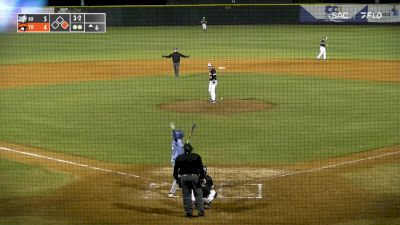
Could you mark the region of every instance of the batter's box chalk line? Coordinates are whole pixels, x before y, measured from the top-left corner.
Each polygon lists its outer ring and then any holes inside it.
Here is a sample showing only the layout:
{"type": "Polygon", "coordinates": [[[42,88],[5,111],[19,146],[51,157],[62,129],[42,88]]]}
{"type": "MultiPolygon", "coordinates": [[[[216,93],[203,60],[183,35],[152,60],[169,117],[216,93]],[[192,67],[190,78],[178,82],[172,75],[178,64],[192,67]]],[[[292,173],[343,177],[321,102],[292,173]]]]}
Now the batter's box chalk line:
{"type": "MultiPolygon", "coordinates": [[[[223,199],[262,199],[263,197],[262,192],[263,184],[259,183],[243,184],[239,185],[234,185],[226,183],[215,184],[217,186],[216,190],[218,194],[218,198],[223,199]]],[[[165,189],[166,191],[171,184],[165,182],[157,183],[149,183],[148,189],[146,191],[147,194],[151,194],[151,192],[156,192],[160,189],[165,189]]],[[[149,196],[143,196],[147,199],[152,198],[149,196]]]]}
{"type": "Polygon", "coordinates": [[[233,199],[262,199],[263,197],[262,193],[263,185],[264,184],[258,183],[235,185],[223,183],[222,183],[220,184],[219,184],[217,189],[218,197],[218,198],[233,199]]]}

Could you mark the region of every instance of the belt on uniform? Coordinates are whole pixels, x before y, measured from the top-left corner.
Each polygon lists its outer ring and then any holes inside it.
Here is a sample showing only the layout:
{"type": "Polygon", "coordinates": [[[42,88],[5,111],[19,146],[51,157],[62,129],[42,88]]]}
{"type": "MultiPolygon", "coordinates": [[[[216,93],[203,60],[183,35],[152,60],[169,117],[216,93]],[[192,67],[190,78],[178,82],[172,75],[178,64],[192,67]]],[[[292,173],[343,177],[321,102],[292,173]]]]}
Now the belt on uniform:
{"type": "Polygon", "coordinates": [[[197,174],[182,174],[182,176],[195,176],[199,174],[197,174]]]}

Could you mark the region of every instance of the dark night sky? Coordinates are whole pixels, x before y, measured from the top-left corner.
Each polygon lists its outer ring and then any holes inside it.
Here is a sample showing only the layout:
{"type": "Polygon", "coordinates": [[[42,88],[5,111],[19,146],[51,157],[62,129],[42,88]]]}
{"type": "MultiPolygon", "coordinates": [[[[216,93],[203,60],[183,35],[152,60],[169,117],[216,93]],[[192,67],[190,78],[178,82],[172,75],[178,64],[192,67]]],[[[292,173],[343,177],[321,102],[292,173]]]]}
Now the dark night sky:
{"type": "MultiPolygon", "coordinates": [[[[84,0],[85,5],[89,6],[98,5],[166,5],[169,0],[101,0],[84,0]]],[[[48,0],[48,6],[78,6],[81,4],[81,0],[48,0]]],[[[360,3],[360,0],[321,0],[321,2],[326,4],[333,3],[360,3]]],[[[380,0],[380,3],[398,3],[400,0],[380,0]]],[[[361,0],[362,4],[374,4],[376,0],[361,0]]],[[[301,3],[303,0],[294,0],[291,2],[301,3]]],[[[189,2],[191,0],[186,0],[189,2]]],[[[250,0],[245,0],[248,1],[250,0]]],[[[205,1],[208,2],[210,1],[205,1]]]]}
{"type": "MultiPolygon", "coordinates": [[[[89,6],[98,5],[165,5],[167,2],[167,0],[115,0],[105,0],[101,1],[97,0],[84,0],[85,5],[89,6]]],[[[51,6],[78,6],[81,4],[81,0],[48,0],[48,5],[51,6]]]]}

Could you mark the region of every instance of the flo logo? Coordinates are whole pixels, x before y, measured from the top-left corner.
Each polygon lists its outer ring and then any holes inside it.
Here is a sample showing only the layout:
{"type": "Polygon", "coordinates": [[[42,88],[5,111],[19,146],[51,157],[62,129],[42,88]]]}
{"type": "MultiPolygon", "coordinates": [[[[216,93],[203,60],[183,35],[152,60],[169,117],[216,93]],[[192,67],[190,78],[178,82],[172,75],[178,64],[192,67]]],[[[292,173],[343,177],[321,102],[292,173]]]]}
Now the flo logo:
{"type": "Polygon", "coordinates": [[[378,11],[376,12],[373,11],[363,12],[364,11],[360,12],[361,16],[361,19],[381,19],[383,15],[383,13],[378,11]]]}

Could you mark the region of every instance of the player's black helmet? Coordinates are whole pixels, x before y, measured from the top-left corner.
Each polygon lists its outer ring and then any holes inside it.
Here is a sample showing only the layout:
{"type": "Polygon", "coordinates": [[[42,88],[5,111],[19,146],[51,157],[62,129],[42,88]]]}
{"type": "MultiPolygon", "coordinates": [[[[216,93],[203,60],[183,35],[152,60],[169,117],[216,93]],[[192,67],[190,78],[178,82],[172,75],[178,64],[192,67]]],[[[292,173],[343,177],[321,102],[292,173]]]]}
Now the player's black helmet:
{"type": "Polygon", "coordinates": [[[183,147],[184,151],[187,153],[194,151],[193,150],[193,148],[191,144],[189,143],[185,143],[183,147]]]}

